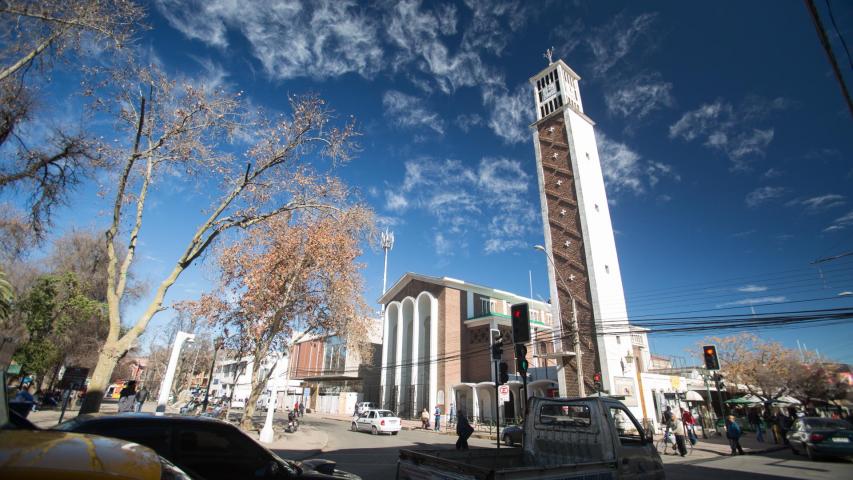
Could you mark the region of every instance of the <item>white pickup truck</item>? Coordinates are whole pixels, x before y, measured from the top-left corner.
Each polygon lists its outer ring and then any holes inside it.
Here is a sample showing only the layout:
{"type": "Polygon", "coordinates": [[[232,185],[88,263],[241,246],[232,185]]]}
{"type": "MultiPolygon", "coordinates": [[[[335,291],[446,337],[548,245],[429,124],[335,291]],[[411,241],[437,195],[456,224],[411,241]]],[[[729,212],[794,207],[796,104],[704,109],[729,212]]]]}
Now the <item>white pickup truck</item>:
{"type": "Polygon", "coordinates": [[[487,480],[558,479],[656,480],[665,478],[661,458],[654,447],[650,432],[646,432],[625,406],[617,400],[605,397],[589,397],[577,399],[531,398],[530,412],[524,423],[523,448],[454,450],[400,450],[397,479],[487,480]]]}

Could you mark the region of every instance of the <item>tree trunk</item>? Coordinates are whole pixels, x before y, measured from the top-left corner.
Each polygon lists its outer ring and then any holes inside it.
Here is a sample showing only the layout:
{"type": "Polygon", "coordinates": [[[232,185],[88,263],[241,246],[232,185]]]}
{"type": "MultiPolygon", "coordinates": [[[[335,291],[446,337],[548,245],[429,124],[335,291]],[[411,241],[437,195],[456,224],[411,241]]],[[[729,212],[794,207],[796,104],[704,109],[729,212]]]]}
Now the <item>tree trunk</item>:
{"type": "Polygon", "coordinates": [[[111,376],[120,356],[116,352],[116,348],[115,344],[108,341],[101,350],[98,355],[98,362],[92,375],[79,414],[96,413],[99,411],[105,392],[109,385],[111,376]]]}
{"type": "MultiPolygon", "coordinates": [[[[254,415],[257,401],[266,384],[260,378],[260,369],[262,362],[254,359],[253,363],[252,386],[249,397],[244,408],[244,414],[241,423],[241,428],[247,431],[254,430],[254,425],[252,419],[254,415]]],[[[255,359],[259,358],[256,351],[255,359]]]]}

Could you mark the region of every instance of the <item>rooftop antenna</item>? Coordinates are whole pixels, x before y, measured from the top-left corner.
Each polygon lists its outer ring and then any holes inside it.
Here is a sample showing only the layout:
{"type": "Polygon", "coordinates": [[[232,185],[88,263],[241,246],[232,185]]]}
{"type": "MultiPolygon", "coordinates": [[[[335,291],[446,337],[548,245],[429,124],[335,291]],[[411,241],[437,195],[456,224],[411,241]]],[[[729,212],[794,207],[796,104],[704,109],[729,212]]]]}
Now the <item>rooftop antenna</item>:
{"type": "MultiPolygon", "coordinates": [[[[383,233],[382,231],[380,238],[380,242],[381,246],[384,251],[384,262],[383,285],[383,296],[386,292],[387,284],[387,275],[388,255],[389,251],[393,248],[394,240],[394,234],[387,229],[383,233]]],[[[382,308],[383,313],[385,307],[383,303],[382,308]]]]}

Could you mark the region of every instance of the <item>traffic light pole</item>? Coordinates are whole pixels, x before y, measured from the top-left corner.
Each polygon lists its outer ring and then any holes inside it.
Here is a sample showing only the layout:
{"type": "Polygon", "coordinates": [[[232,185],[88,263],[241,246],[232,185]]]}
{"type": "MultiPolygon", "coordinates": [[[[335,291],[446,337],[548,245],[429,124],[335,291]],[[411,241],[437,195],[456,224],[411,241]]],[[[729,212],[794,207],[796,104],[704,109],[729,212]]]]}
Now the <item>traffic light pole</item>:
{"type": "Polygon", "coordinates": [[[494,360],[495,380],[495,408],[496,430],[496,441],[497,449],[499,452],[501,440],[500,435],[500,426],[499,403],[499,374],[498,370],[499,360],[494,360]]]}

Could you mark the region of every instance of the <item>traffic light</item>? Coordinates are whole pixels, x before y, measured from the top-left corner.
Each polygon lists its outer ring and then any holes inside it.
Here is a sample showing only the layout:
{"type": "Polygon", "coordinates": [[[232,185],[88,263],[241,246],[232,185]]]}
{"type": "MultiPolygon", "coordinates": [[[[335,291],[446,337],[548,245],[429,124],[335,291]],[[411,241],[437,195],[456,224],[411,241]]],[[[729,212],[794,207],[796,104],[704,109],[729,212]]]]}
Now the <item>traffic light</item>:
{"type": "Polygon", "coordinates": [[[509,379],[508,366],[506,362],[500,362],[499,367],[499,372],[498,385],[502,385],[507,383],[509,379]]]}
{"type": "Polygon", "coordinates": [[[528,303],[522,303],[520,304],[515,304],[511,306],[512,327],[513,340],[514,344],[530,342],[530,331],[529,308],[528,303]]]}
{"type": "Polygon", "coordinates": [[[520,375],[525,375],[527,371],[529,366],[526,357],[527,353],[527,349],[525,345],[521,344],[517,344],[515,347],[516,362],[517,370],[520,375]]]}
{"type": "Polygon", "coordinates": [[[499,330],[491,330],[492,340],[492,348],[491,346],[492,358],[494,360],[501,360],[503,352],[502,346],[502,339],[499,330]]]}
{"type": "Polygon", "coordinates": [[[602,376],[600,372],[596,372],[593,376],[595,390],[599,392],[602,391],[602,376]]]}
{"type": "Polygon", "coordinates": [[[717,354],[716,347],[713,345],[707,345],[703,347],[703,354],[705,366],[706,370],[719,370],[720,368],[719,360],[717,354]]]}

